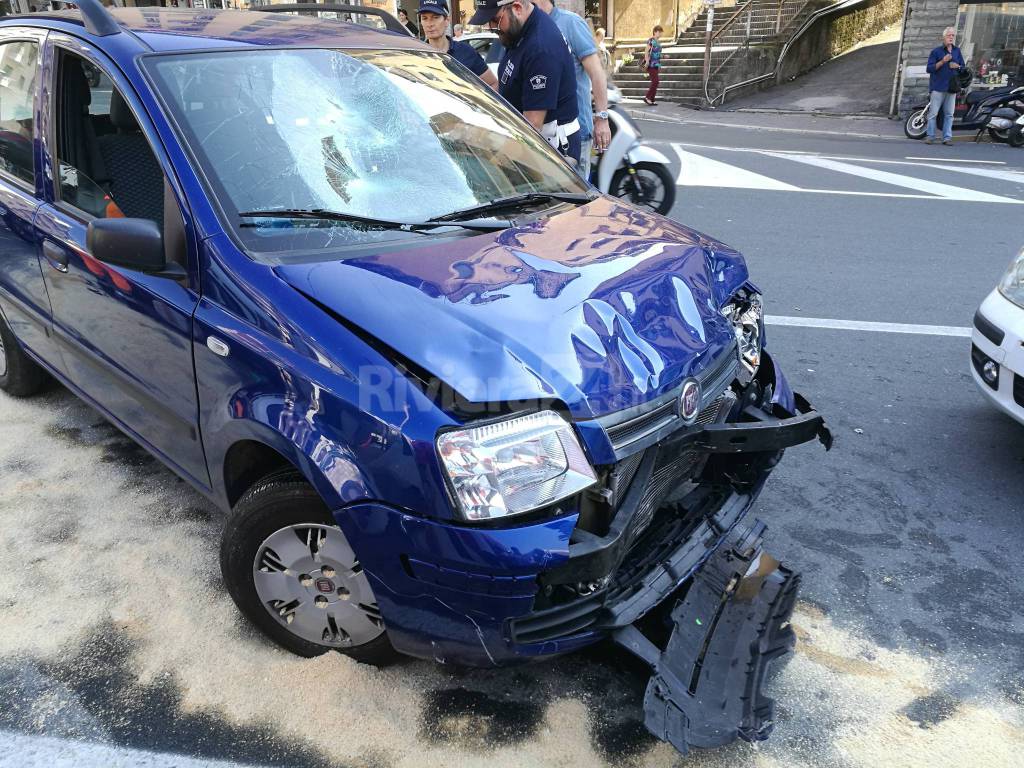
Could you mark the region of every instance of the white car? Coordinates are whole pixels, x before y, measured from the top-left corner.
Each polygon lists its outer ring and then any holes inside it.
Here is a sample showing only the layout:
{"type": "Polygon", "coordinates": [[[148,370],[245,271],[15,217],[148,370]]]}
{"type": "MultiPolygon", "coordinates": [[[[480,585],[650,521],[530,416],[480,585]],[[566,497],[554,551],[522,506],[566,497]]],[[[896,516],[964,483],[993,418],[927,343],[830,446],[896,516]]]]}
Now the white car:
{"type": "Polygon", "coordinates": [[[979,388],[996,406],[1024,425],[1024,250],[1014,260],[997,287],[983,302],[975,314],[972,338],[972,373],[979,388]]]}
{"type": "MultiPolygon", "coordinates": [[[[465,33],[460,40],[472,46],[483,59],[492,72],[498,77],[498,67],[505,50],[496,33],[490,32],[465,33]]],[[[618,103],[622,100],[621,92],[610,80],[607,84],[609,104],[618,103]]]]}

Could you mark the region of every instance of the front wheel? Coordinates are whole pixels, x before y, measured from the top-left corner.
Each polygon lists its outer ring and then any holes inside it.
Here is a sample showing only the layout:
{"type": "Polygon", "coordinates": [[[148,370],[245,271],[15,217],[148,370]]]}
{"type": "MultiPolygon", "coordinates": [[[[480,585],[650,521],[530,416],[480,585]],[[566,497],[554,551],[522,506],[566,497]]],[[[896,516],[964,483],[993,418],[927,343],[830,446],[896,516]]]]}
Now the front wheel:
{"type": "Polygon", "coordinates": [[[927,117],[928,107],[926,106],[914,112],[906,120],[904,126],[905,135],[909,138],[915,140],[919,140],[924,138],[927,132],[927,117]]]}
{"type": "Polygon", "coordinates": [[[46,373],[24,352],[2,315],[0,315],[0,390],[16,397],[28,397],[42,389],[47,379],[46,373]]]}
{"type": "Polygon", "coordinates": [[[1011,147],[1019,147],[1024,146],[1024,126],[1016,125],[1010,131],[1008,142],[1011,147]]]}
{"type": "Polygon", "coordinates": [[[675,181],[667,167],[659,163],[641,162],[632,167],[635,172],[631,174],[628,168],[619,168],[612,177],[609,188],[609,194],[625,199],[634,204],[666,216],[675,203],[675,181]]]}
{"type": "Polygon", "coordinates": [[[299,656],[314,657],[333,649],[366,663],[381,665],[397,656],[390,643],[368,578],[351,546],[316,491],[299,474],[290,472],[266,478],[246,493],[233,510],[224,530],[221,546],[221,570],[227,589],[242,613],[276,643],[299,656]]]}

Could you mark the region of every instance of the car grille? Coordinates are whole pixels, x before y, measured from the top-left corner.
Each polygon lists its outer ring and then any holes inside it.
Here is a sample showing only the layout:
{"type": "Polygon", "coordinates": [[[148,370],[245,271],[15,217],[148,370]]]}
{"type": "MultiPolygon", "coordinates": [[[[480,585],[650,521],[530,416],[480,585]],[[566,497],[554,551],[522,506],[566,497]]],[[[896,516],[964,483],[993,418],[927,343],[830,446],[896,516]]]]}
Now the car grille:
{"type": "MultiPolygon", "coordinates": [[[[679,397],[682,389],[681,385],[649,403],[602,417],[597,420],[604,428],[617,456],[621,457],[635,450],[639,450],[676,427],[685,426],[678,412],[679,397]]],[[[735,376],[738,361],[735,343],[696,376],[701,385],[703,414],[731,383],[735,376]]]]}

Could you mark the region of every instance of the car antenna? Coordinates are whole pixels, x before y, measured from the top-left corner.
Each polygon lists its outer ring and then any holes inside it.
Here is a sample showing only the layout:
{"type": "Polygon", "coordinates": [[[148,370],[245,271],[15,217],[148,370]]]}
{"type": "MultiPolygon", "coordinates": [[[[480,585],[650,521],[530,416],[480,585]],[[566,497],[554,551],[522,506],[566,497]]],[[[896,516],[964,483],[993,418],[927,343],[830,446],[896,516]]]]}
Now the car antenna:
{"type": "Polygon", "coordinates": [[[122,29],[115,19],[99,0],[53,0],[63,4],[73,2],[79,8],[86,30],[96,36],[107,36],[121,33],[122,29]]]}

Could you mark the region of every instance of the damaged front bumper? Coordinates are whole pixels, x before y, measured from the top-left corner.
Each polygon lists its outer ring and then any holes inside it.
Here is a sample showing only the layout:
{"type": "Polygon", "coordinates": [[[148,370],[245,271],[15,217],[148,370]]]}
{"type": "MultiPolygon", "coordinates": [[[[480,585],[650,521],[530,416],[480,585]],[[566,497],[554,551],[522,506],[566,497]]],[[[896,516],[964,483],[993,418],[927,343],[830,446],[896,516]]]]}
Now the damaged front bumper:
{"type": "Polygon", "coordinates": [[[645,635],[637,625],[624,626],[613,634],[613,640],[646,662],[653,672],[644,696],[644,723],[651,733],[686,754],[691,747],[719,747],[740,738],[749,741],[765,740],[774,726],[774,701],[763,694],[762,687],[770,664],[793,650],[796,637],[789,623],[796,599],[800,578],[761,549],[762,523],[741,534],[733,533],[700,570],[682,598],[678,600],[664,618],[669,631],[667,640],[661,644],[645,635]]]}

